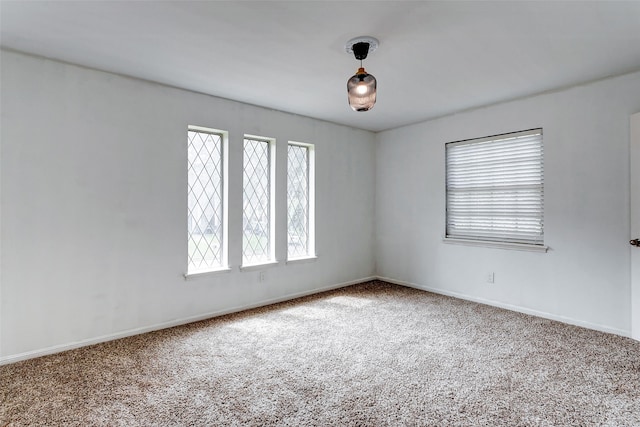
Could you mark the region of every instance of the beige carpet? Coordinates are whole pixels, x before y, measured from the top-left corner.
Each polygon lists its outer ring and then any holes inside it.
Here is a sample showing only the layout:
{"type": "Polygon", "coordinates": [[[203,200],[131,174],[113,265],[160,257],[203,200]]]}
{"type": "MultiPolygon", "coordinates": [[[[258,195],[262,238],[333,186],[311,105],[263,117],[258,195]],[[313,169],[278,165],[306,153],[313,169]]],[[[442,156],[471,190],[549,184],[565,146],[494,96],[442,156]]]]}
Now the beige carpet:
{"type": "Polygon", "coordinates": [[[371,282],[286,303],[0,367],[0,426],[224,426],[228,425],[357,426],[640,426],[640,343],[620,337],[381,282],[371,282]]]}

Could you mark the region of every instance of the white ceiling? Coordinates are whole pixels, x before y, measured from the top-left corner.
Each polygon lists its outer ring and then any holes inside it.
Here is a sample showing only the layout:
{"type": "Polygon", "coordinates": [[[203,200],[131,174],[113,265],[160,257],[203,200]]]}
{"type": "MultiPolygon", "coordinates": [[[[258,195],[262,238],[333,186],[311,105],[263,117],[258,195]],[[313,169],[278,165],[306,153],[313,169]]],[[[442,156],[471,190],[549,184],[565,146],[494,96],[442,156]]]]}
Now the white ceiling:
{"type": "Polygon", "coordinates": [[[640,1],[547,1],[411,1],[163,1],[0,1],[0,43],[4,47],[253,104],[374,131],[383,130],[489,104],[640,69],[640,1]],[[360,64],[343,49],[349,38],[368,34],[381,40],[379,48],[364,61],[365,68],[378,79],[378,102],[372,111],[352,112],[347,103],[346,82],[360,64]]]}

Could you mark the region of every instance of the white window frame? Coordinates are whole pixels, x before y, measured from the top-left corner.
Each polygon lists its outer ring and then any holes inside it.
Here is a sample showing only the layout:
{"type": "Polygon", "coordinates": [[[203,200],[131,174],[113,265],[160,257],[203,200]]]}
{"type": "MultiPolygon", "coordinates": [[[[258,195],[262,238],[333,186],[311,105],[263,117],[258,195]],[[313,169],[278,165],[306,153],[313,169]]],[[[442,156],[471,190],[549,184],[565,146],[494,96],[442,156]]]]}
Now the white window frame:
{"type": "Polygon", "coordinates": [[[245,184],[244,179],[244,167],[245,139],[254,140],[264,142],[268,144],[269,166],[269,231],[269,250],[268,259],[255,262],[247,262],[244,257],[244,228],[242,235],[242,254],[241,269],[248,270],[253,268],[277,264],[278,262],[275,258],[275,217],[276,213],[275,209],[276,177],[276,139],[257,135],[245,134],[243,140],[242,152],[243,154],[243,161],[242,200],[243,205],[242,212],[242,222],[244,225],[244,188],[245,184]]]}
{"type": "MultiPolygon", "coordinates": [[[[221,188],[222,186],[221,202],[222,206],[221,219],[221,240],[222,252],[220,265],[197,269],[190,269],[188,247],[187,250],[187,262],[185,278],[220,272],[230,271],[228,260],[228,170],[228,157],[229,135],[228,131],[207,127],[192,125],[188,125],[188,131],[213,134],[219,136],[221,140],[221,188]]],[[[188,158],[187,166],[191,162],[188,158]]]]}
{"type": "MultiPolygon", "coordinates": [[[[288,221],[288,211],[287,214],[287,263],[314,259],[316,258],[315,237],[315,144],[293,141],[288,141],[288,145],[302,147],[307,148],[307,186],[308,190],[307,223],[308,231],[307,254],[291,257],[288,248],[289,232],[288,221]]],[[[287,148],[287,186],[288,184],[289,161],[287,148]]],[[[288,208],[288,189],[287,187],[287,210],[288,208]]]]}
{"type": "MultiPolygon", "coordinates": [[[[448,243],[494,247],[498,248],[546,252],[548,247],[544,245],[544,174],[542,129],[538,128],[525,131],[515,132],[467,140],[450,142],[445,145],[445,161],[446,165],[445,182],[446,195],[445,216],[445,232],[443,242],[448,243]],[[513,179],[529,177],[533,180],[539,180],[539,184],[531,185],[523,190],[523,194],[531,195],[531,191],[539,194],[539,217],[533,217],[534,222],[539,222],[539,231],[535,226],[530,236],[525,236],[523,230],[519,230],[496,232],[491,229],[496,216],[491,217],[484,232],[480,227],[474,228],[455,230],[455,226],[451,226],[450,215],[450,209],[465,209],[461,206],[452,205],[451,193],[453,185],[464,190],[478,188],[471,184],[466,188],[465,179],[451,175],[451,170],[455,168],[459,169],[462,161],[460,157],[456,158],[454,153],[455,148],[464,145],[476,144],[478,149],[487,151],[487,153],[510,140],[517,141],[518,138],[534,139],[535,143],[539,142],[540,160],[539,175],[528,175],[521,171],[511,172],[513,179]],[[459,162],[454,167],[453,162],[459,162]],[[540,139],[535,139],[538,134],[540,139]]],[[[512,213],[511,209],[516,210],[516,206],[509,206],[505,207],[493,198],[492,192],[492,198],[487,201],[490,209],[496,208],[506,210],[502,213],[512,213]]],[[[498,182],[495,186],[488,183],[482,192],[490,191],[494,189],[498,192],[513,188],[498,182]]],[[[481,179],[500,179],[500,174],[490,175],[484,174],[481,179]]],[[[505,153],[504,157],[496,159],[504,162],[504,166],[509,166],[509,159],[505,153]]],[[[473,217],[474,213],[471,209],[468,214],[473,217]]],[[[495,169],[499,172],[500,166],[495,169]]]]}

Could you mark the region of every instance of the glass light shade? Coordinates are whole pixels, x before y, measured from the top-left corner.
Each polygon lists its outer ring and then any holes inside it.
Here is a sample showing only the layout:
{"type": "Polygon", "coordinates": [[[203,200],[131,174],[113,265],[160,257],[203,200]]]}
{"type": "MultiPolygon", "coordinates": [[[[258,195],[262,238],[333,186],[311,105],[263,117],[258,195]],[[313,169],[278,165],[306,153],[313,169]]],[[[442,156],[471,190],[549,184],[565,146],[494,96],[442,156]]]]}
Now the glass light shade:
{"type": "Polygon", "coordinates": [[[374,107],[376,100],[377,83],[374,76],[366,72],[364,68],[359,68],[355,75],[348,80],[347,85],[349,104],[354,111],[367,111],[374,107]]]}

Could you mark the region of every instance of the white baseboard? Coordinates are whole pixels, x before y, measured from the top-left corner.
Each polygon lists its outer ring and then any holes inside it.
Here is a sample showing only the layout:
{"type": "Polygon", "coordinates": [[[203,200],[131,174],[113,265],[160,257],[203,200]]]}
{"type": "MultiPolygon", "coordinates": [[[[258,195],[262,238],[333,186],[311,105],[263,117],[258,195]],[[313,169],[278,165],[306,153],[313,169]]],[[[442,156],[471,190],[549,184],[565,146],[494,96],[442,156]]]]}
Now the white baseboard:
{"type": "Polygon", "coordinates": [[[558,315],[500,302],[477,297],[447,290],[420,285],[413,283],[380,276],[376,276],[378,280],[439,294],[492,306],[543,318],[594,330],[618,335],[626,337],[631,337],[630,331],[609,327],[604,325],[596,324],[558,315]]]}
{"type": "Polygon", "coordinates": [[[0,357],[0,365],[4,365],[78,348],[150,332],[195,322],[233,313],[264,306],[286,301],[352,285],[372,280],[376,280],[377,276],[370,276],[350,281],[296,293],[286,295],[261,301],[256,303],[211,312],[138,328],[128,330],[115,333],[73,342],[7,356],[0,357]]]}
{"type": "Polygon", "coordinates": [[[382,276],[372,276],[350,281],[265,300],[255,303],[197,315],[115,333],[92,338],[12,355],[0,357],[0,365],[4,365],[100,343],[195,322],[233,313],[299,298],[372,280],[378,280],[461,299],[501,308],[590,329],[627,337],[631,336],[630,331],[619,329],[540,311],[503,303],[447,290],[426,286],[382,276]]]}

